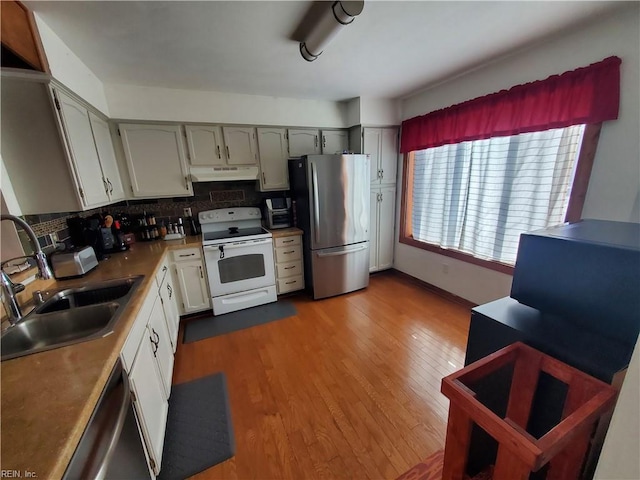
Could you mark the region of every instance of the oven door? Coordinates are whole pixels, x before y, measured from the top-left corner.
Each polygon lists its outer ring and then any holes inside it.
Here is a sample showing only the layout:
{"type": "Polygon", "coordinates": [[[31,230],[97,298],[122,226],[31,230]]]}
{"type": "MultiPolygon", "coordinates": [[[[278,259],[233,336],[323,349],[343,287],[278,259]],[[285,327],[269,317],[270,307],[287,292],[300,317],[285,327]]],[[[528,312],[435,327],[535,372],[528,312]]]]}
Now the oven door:
{"type": "Polygon", "coordinates": [[[212,298],[233,293],[242,292],[275,284],[274,262],[273,255],[272,238],[267,238],[237,242],[231,242],[223,245],[207,246],[203,247],[211,292],[212,298]]]}

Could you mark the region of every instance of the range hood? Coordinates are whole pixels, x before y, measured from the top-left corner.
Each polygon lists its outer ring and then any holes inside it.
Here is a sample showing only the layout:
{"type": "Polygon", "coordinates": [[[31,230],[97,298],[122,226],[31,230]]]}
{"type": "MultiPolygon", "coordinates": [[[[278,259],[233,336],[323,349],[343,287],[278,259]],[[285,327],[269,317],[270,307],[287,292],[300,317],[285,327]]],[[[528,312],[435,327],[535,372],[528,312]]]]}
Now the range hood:
{"type": "Polygon", "coordinates": [[[226,166],[222,167],[190,167],[190,173],[192,182],[230,181],[239,180],[256,180],[258,177],[259,170],[257,166],[249,166],[229,167],[226,166]]]}

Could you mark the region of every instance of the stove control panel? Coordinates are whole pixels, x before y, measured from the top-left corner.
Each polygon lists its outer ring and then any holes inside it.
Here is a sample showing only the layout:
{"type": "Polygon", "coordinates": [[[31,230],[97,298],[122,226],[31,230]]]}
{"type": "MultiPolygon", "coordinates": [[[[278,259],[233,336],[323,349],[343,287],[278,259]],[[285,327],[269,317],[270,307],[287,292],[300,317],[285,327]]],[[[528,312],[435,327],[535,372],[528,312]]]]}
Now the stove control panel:
{"type": "Polygon", "coordinates": [[[219,223],[233,221],[252,220],[261,219],[261,210],[257,207],[239,207],[235,208],[218,209],[200,212],[198,216],[201,224],[214,223],[219,223]]]}

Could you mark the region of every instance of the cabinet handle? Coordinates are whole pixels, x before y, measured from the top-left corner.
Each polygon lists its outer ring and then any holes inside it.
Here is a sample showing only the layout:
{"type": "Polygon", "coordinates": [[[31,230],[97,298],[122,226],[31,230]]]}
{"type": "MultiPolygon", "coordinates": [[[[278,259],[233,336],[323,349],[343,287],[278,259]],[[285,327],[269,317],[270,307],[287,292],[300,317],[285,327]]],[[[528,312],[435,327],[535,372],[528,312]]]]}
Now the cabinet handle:
{"type": "Polygon", "coordinates": [[[194,256],[195,254],[196,253],[191,253],[189,254],[180,254],[179,257],[185,257],[194,256]]]}
{"type": "Polygon", "coordinates": [[[384,171],[382,168],[380,171],[380,176],[382,180],[384,177],[384,171]]]}
{"type": "Polygon", "coordinates": [[[230,159],[229,147],[227,146],[226,145],[227,159],[230,159]]]}
{"type": "Polygon", "coordinates": [[[327,136],[323,135],[322,144],[323,149],[326,148],[326,137],[327,136]]]}
{"type": "Polygon", "coordinates": [[[292,269],[295,268],[295,264],[294,266],[284,267],[284,270],[292,269]]]}
{"type": "Polygon", "coordinates": [[[293,281],[285,282],[286,285],[297,283],[297,279],[296,281],[293,281]]]}
{"type": "Polygon", "coordinates": [[[188,177],[186,176],[184,177],[185,181],[185,189],[188,190],[189,190],[188,177]]]}
{"type": "Polygon", "coordinates": [[[264,185],[266,185],[266,179],[265,172],[262,172],[263,184],[264,185]]]}
{"type": "Polygon", "coordinates": [[[288,251],[282,253],[284,254],[290,254],[295,252],[295,250],[291,250],[293,251],[288,251]]]}
{"type": "Polygon", "coordinates": [[[205,278],[203,276],[203,271],[202,266],[199,266],[199,269],[201,278],[205,278]]]}
{"type": "Polygon", "coordinates": [[[108,185],[104,177],[102,177],[103,185],[105,189],[105,193],[108,194],[109,194],[109,190],[108,185]]]}
{"type": "Polygon", "coordinates": [[[153,333],[156,337],[155,343],[158,344],[159,344],[159,342],[160,338],[158,333],[157,333],[153,327],[152,328],[153,333]]]}
{"type": "Polygon", "coordinates": [[[221,157],[220,147],[218,144],[217,146],[217,153],[219,160],[221,157]]]}
{"type": "Polygon", "coordinates": [[[168,284],[167,283],[167,288],[169,296],[169,299],[173,298],[172,297],[172,289],[170,285],[168,284]]]}
{"type": "Polygon", "coordinates": [[[162,272],[166,272],[168,268],[166,264],[164,267],[163,265],[162,272]]]}
{"type": "Polygon", "coordinates": [[[295,241],[292,239],[290,240],[285,240],[281,242],[283,243],[291,243],[295,241]]]}
{"type": "Polygon", "coordinates": [[[109,179],[107,177],[107,181],[109,185],[109,193],[112,194],[113,192],[113,186],[109,179]]]}
{"type": "Polygon", "coordinates": [[[318,145],[318,135],[315,135],[315,146],[317,149],[318,145]]]}

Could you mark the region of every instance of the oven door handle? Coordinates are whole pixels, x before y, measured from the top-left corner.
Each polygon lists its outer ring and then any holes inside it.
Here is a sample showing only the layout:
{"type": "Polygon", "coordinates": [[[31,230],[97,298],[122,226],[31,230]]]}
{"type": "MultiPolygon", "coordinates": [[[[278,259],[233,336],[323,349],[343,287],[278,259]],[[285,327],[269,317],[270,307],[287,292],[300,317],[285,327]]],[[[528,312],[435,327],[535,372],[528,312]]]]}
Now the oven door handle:
{"type": "MultiPolygon", "coordinates": [[[[268,244],[272,243],[272,238],[267,238],[265,239],[261,239],[227,244],[223,244],[225,251],[234,249],[239,248],[243,248],[253,246],[268,244]]],[[[219,251],[220,245],[212,245],[208,246],[203,246],[203,250],[215,251],[219,251]]]]}

